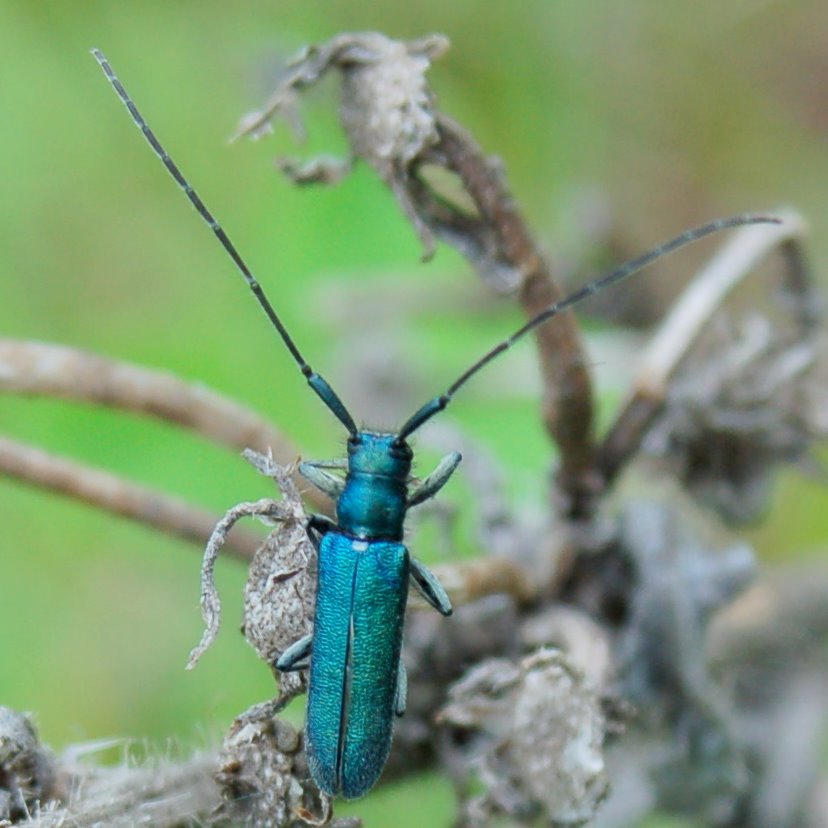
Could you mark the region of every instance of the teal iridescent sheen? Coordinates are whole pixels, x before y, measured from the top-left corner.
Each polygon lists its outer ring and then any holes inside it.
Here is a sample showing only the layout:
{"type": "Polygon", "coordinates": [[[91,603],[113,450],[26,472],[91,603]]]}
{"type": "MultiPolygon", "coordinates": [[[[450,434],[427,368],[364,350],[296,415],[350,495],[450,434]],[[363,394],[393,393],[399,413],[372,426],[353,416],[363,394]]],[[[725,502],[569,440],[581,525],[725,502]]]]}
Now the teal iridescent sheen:
{"type": "Polygon", "coordinates": [[[317,594],[306,723],[306,748],[310,771],[319,788],[331,795],[340,795],[349,799],[364,795],[374,785],[385,764],[391,743],[403,624],[408,589],[409,555],[404,545],[392,542],[355,540],[335,531],[325,535],[320,544],[317,594]]]}
{"type": "Polygon", "coordinates": [[[368,432],[362,432],[348,441],[348,470],[343,491],[336,503],[337,527],[346,534],[359,538],[402,540],[408,483],[413,453],[405,442],[397,443],[397,435],[368,432]]]}

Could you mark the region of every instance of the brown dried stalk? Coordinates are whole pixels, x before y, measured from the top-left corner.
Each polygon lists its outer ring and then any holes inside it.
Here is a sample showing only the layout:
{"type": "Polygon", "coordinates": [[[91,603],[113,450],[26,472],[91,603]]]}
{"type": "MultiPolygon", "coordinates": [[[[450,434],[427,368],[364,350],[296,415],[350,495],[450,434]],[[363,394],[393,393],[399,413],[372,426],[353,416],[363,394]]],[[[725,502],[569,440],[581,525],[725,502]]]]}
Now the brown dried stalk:
{"type": "MultiPolygon", "coordinates": [[[[76,462],[19,442],[0,436],[0,472],[14,478],[59,494],[63,494],[114,514],[122,516],[203,546],[216,524],[218,516],[175,498],[127,481],[109,472],[76,462]]],[[[237,530],[228,541],[228,551],[246,562],[250,560],[261,539],[250,533],[237,530]]]]}
{"type": "MultiPolygon", "coordinates": [[[[219,516],[184,501],[131,482],[109,472],[76,462],[25,444],[0,436],[0,473],[45,489],[74,498],[93,506],[192,542],[202,548],[220,522],[219,516]]],[[[489,595],[508,594],[522,605],[536,599],[544,586],[526,567],[517,562],[501,558],[482,558],[435,566],[435,571],[444,582],[451,595],[453,603],[458,606],[489,595]]],[[[260,536],[235,527],[222,541],[228,554],[248,563],[264,541],[260,536]]],[[[412,608],[423,609],[426,604],[413,596],[412,608]]]]}
{"type": "MultiPolygon", "coordinates": [[[[463,233],[484,241],[484,247],[500,268],[511,270],[518,279],[518,298],[526,318],[530,319],[563,297],[564,293],[554,279],[550,265],[534,240],[514,198],[508,190],[503,171],[497,161],[486,157],[471,135],[441,113],[437,119],[439,140],[422,160],[426,163],[439,163],[449,171],[459,176],[465,191],[473,201],[479,215],[473,217],[438,195],[421,181],[417,182],[417,206],[422,220],[450,242],[458,237],[459,224],[463,224],[463,233]]],[[[573,314],[564,312],[553,324],[539,326],[535,333],[541,367],[542,389],[541,414],[547,431],[560,449],[560,462],[556,478],[559,499],[556,505],[564,517],[580,519],[592,513],[598,492],[593,471],[594,435],[592,385],[579,328],[573,314]]],[[[468,244],[459,244],[459,249],[468,254],[468,244]]],[[[480,269],[481,262],[470,256],[472,263],[480,269]]]]}
{"type": "MultiPolygon", "coordinates": [[[[13,393],[29,396],[44,396],[93,403],[150,416],[188,428],[219,444],[241,451],[247,447],[272,454],[280,463],[291,464],[300,453],[271,423],[241,404],[232,401],[199,383],[187,382],[168,373],[108,358],[77,348],[41,342],[0,339],[0,392],[13,393]]],[[[329,501],[317,492],[309,491],[308,498],[315,508],[325,511],[330,508],[329,501]]]]}

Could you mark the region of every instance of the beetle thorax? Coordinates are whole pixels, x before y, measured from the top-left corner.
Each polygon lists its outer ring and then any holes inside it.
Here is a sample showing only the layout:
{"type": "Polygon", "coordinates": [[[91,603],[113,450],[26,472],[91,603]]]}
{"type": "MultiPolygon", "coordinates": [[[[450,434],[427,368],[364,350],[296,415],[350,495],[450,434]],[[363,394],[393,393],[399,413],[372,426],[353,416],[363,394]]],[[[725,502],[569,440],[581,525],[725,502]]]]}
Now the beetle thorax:
{"type": "Polygon", "coordinates": [[[412,451],[405,441],[400,441],[396,434],[361,432],[348,440],[348,466],[344,489],[337,502],[337,524],[343,532],[361,538],[398,540],[402,539],[408,484],[412,461],[412,451]]]}

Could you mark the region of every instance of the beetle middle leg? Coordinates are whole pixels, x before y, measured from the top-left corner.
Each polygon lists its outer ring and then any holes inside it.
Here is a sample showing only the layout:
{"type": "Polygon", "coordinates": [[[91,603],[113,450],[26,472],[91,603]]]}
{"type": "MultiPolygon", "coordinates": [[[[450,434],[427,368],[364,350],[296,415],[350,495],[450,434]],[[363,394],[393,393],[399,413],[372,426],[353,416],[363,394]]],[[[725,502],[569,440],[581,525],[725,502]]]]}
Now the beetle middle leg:
{"type": "Polygon", "coordinates": [[[428,603],[444,616],[452,615],[452,605],[445,589],[437,578],[424,564],[412,557],[410,561],[410,576],[417,590],[428,603]]]}

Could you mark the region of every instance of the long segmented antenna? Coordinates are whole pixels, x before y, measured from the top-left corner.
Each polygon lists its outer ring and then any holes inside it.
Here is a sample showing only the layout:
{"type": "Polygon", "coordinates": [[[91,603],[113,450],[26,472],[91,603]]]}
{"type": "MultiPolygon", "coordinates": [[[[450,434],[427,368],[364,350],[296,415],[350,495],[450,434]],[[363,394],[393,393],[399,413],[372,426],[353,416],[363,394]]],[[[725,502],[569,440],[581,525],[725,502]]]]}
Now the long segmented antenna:
{"type": "Polygon", "coordinates": [[[563,299],[546,308],[485,354],[456,379],[443,394],[432,399],[415,412],[399,431],[398,440],[404,440],[433,416],[446,408],[458,390],[470,379],[488,364],[532,330],[564,311],[569,309],[601,290],[625,279],[651,264],[658,259],[705,237],[729,228],[761,223],[781,224],[782,220],[771,215],[742,214],[716,220],[684,232],[663,244],[597,278],[563,299]]]}
{"type": "Polygon", "coordinates": [[[249,268],[228,236],[168,154],[146,122],[101,51],[95,48],[91,52],[132,118],[153,150],[199,214],[208,225],[224,249],[229,255],[244,278],[248,286],[279,335],[311,387],[345,427],[352,436],[358,434],[356,424],[345,406],[326,380],[314,371],[304,358],[249,268]]]}

